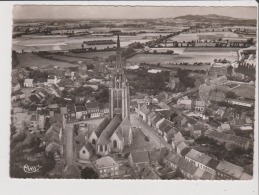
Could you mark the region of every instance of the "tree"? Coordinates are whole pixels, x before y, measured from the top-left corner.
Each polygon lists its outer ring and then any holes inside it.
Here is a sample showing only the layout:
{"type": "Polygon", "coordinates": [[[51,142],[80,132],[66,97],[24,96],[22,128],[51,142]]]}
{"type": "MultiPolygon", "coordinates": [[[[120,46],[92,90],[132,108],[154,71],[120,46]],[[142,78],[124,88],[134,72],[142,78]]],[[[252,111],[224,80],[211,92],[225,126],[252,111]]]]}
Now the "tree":
{"type": "Polygon", "coordinates": [[[232,91],[228,91],[226,94],[226,98],[236,99],[235,98],[237,97],[235,93],[232,91]]]}
{"type": "Polygon", "coordinates": [[[84,179],[98,179],[98,175],[93,169],[89,167],[85,167],[81,172],[81,178],[84,179]]]}
{"type": "Polygon", "coordinates": [[[19,64],[18,55],[17,57],[17,52],[13,50],[12,53],[12,68],[14,68],[19,64]]]}

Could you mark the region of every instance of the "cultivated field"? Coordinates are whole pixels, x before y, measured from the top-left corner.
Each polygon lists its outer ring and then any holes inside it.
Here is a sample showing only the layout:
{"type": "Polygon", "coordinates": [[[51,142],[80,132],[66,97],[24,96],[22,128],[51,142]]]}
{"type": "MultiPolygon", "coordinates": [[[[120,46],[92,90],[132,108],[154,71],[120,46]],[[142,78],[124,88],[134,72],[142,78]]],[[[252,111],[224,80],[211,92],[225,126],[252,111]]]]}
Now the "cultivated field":
{"type": "Polygon", "coordinates": [[[29,67],[34,66],[41,67],[45,67],[50,65],[62,67],[71,67],[76,65],[71,63],[66,62],[62,62],[53,60],[46,59],[41,57],[37,55],[35,55],[31,53],[24,53],[22,54],[17,54],[17,55],[19,62],[18,67],[29,67]]]}
{"type": "Polygon", "coordinates": [[[233,89],[232,91],[237,95],[241,97],[247,98],[250,99],[255,99],[255,87],[250,85],[240,85],[240,86],[233,89]]]}
{"type": "MultiPolygon", "coordinates": [[[[128,60],[129,62],[138,63],[148,63],[155,64],[159,63],[163,64],[174,63],[180,64],[181,63],[187,63],[192,64],[196,62],[209,63],[215,62],[214,61],[214,59],[224,59],[231,61],[236,61],[238,57],[237,54],[237,49],[229,48],[178,48],[174,49],[168,48],[168,49],[168,50],[172,50],[179,54],[180,55],[176,55],[154,54],[140,54],[136,55],[129,59],[128,60]]],[[[163,49],[167,49],[167,48],[163,48],[163,49]]],[[[152,50],[155,49],[154,47],[152,50]]]]}
{"type": "Polygon", "coordinates": [[[173,37],[169,40],[173,41],[177,41],[181,42],[186,41],[184,42],[191,41],[195,41],[200,39],[217,40],[220,38],[227,37],[238,37],[238,34],[237,34],[230,32],[202,32],[200,33],[183,33],[173,37]]]}

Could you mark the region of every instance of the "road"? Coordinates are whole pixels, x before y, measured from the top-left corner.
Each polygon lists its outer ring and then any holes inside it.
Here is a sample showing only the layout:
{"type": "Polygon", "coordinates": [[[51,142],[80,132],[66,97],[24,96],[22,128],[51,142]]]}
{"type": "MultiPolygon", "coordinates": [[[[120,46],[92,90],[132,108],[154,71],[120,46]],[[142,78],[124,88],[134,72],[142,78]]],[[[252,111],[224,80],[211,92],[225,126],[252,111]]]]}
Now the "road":
{"type": "Polygon", "coordinates": [[[169,149],[170,150],[172,149],[172,145],[165,142],[165,140],[154,131],[150,126],[140,119],[138,118],[137,114],[133,113],[135,114],[131,114],[131,122],[132,126],[135,126],[140,128],[144,134],[148,136],[151,142],[153,143],[156,148],[165,147],[169,149]]]}
{"type": "Polygon", "coordinates": [[[68,165],[72,165],[74,161],[73,146],[73,124],[67,124],[65,128],[65,154],[66,164],[68,165]]]}

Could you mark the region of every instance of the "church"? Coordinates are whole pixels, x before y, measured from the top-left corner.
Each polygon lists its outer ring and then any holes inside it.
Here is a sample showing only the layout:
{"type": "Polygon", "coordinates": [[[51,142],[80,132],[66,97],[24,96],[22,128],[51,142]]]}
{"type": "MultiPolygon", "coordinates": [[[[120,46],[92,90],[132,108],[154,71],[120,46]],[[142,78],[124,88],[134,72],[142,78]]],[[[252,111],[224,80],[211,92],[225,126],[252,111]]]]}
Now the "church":
{"type": "Polygon", "coordinates": [[[116,65],[112,82],[113,83],[109,90],[109,105],[110,115],[103,120],[96,129],[94,129],[89,138],[89,142],[91,143],[95,150],[97,155],[105,156],[113,152],[121,152],[126,147],[131,145],[132,141],[132,127],[130,121],[130,106],[129,85],[126,77],[125,76],[124,68],[122,62],[120,43],[119,36],[118,34],[117,40],[116,65]]]}

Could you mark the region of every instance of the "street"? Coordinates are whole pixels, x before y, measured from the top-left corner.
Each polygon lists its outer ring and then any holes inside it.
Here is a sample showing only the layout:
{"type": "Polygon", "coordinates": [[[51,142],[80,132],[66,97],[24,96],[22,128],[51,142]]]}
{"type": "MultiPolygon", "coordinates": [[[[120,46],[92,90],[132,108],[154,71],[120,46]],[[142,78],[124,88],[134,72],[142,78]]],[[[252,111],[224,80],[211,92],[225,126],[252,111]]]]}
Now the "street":
{"type": "Polygon", "coordinates": [[[74,157],[73,150],[73,124],[67,124],[65,130],[65,154],[66,164],[69,165],[73,164],[74,157]]]}
{"type": "Polygon", "coordinates": [[[172,149],[172,145],[167,143],[166,142],[163,138],[156,133],[150,126],[140,119],[138,117],[136,113],[132,114],[131,115],[131,123],[133,127],[139,127],[145,135],[147,135],[150,140],[154,145],[155,148],[165,147],[169,149],[170,150],[172,149]]]}

